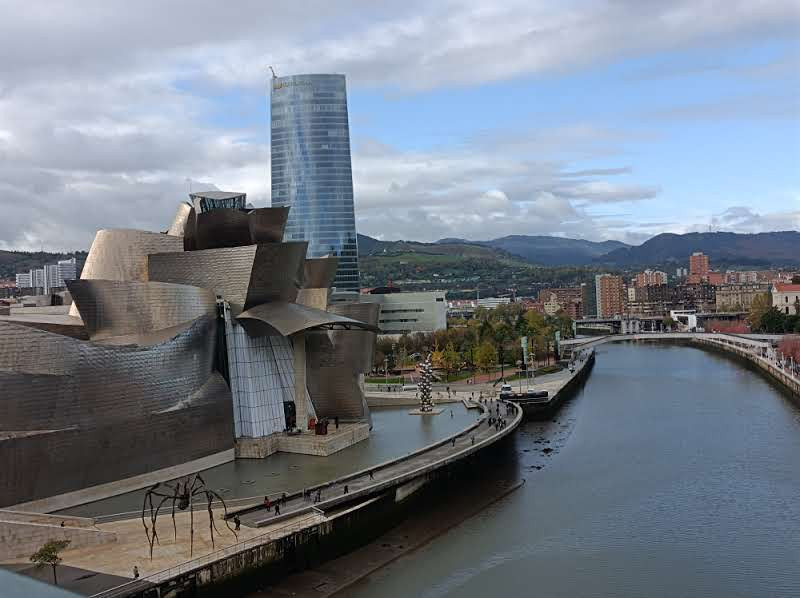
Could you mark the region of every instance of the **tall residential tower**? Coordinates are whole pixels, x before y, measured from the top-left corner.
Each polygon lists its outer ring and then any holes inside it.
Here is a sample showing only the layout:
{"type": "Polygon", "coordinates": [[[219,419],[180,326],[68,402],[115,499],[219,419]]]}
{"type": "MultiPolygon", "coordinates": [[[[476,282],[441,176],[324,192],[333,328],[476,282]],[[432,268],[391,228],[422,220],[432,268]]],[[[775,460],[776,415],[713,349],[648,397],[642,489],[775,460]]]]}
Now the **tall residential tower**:
{"type": "Polygon", "coordinates": [[[291,206],[285,237],[286,241],[304,240],[309,242],[307,257],[337,256],[339,261],[333,285],[338,293],[358,293],[360,289],[355,221],[345,75],[312,74],[273,78],[270,87],[271,111],[271,182],[272,206],[291,206]]]}

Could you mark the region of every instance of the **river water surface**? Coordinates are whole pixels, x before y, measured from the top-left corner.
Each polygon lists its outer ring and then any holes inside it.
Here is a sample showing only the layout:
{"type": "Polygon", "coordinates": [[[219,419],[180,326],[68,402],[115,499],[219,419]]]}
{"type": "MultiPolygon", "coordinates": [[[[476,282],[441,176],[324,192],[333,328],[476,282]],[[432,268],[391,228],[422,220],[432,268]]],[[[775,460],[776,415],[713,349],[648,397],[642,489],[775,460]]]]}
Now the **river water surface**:
{"type": "Polygon", "coordinates": [[[724,356],[690,347],[628,343],[599,347],[596,364],[586,384],[553,422],[525,424],[517,431],[511,451],[526,485],[419,549],[342,592],[342,596],[404,598],[512,596],[571,597],[800,597],[800,411],[762,377],[724,356]]]}

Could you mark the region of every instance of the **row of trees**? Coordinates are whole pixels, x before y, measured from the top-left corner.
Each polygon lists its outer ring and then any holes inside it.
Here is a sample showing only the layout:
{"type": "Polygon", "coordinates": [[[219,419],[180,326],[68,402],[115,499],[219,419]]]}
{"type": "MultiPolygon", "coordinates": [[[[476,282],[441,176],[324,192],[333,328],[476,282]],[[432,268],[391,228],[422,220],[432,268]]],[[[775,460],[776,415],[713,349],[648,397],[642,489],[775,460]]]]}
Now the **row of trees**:
{"type": "Polygon", "coordinates": [[[487,372],[497,367],[516,363],[522,360],[521,336],[529,336],[529,350],[536,362],[549,361],[554,349],[555,332],[559,331],[562,339],[569,338],[573,335],[572,320],[564,314],[547,316],[531,310],[525,311],[521,304],[510,304],[491,309],[478,308],[471,320],[454,319],[450,321],[448,329],[431,333],[417,333],[404,336],[397,340],[381,339],[378,343],[375,358],[375,367],[380,368],[387,364],[390,370],[412,367],[426,352],[431,352],[435,368],[445,371],[447,375],[463,369],[476,369],[487,372]]]}
{"type": "Polygon", "coordinates": [[[770,293],[765,293],[755,297],[752,303],[747,317],[749,325],[754,332],[771,333],[777,334],[794,332],[800,334],[800,300],[795,301],[793,308],[794,314],[792,315],[783,313],[777,308],[772,305],[772,299],[770,293]]]}

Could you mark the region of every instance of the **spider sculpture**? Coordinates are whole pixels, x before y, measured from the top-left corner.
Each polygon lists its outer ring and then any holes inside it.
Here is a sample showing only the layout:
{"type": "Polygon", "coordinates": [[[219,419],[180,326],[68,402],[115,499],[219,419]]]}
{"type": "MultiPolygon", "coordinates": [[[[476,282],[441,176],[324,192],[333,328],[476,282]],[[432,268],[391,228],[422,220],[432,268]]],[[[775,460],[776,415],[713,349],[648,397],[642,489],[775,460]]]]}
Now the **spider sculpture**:
{"type": "Polygon", "coordinates": [[[221,533],[217,530],[214,520],[212,510],[212,503],[215,499],[221,501],[225,515],[224,520],[229,531],[238,539],[238,535],[231,527],[227,519],[227,508],[223,498],[215,491],[207,489],[204,480],[198,473],[173,483],[157,483],[146,491],[144,498],[141,517],[149,543],[151,561],[153,556],[153,548],[155,543],[159,542],[157,534],[156,521],[161,507],[171,500],[173,526],[175,538],[177,541],[177,529],[175,519],[176,506],[181,512],[189,508],[190,520],[190,557],[193,552],[194,522],[193,517],[193,504],[195,497],[204,496],[207,502],[212,549],[214,548],[214,532],[221,533]],[[145,510],[148,511],[151,524],[147,525],[145,517],[145,510]]]}

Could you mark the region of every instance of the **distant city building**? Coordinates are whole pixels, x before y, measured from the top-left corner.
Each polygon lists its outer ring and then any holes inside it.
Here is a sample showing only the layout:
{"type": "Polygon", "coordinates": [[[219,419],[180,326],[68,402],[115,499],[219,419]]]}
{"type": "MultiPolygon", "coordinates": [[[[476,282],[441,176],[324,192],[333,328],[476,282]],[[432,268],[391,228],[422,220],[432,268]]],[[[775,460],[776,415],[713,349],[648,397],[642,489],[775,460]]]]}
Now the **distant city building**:
{"type": "Polygon", "coordinates": [[[603,318],[624,314],[626,299],[626,292],[623,277],[609,274],[602,274],[595,277],[597,316],[603,318]]]}
{"type": "Polygon", "coordinates": [[[728,270],[725,274],[725,282],[729,284],[753,284],[759,282],[759,271],[734,271],[728,270]]]}
{"type": "Polygon", "coordinates": [[[488,309],[494,309],[500,305],[511,304],[511,298],[507,297],[488,297],[486,298],[479,298],[477,301],[477,306],[482,307],[488,309]]]}
{"type": "Polygon", "coordinates": [[[639,287],[667,284],[668,275],[662,271],[654,271],[648,269],[638,274],[637,274],[634,280],[634,286],[639,287]]]}
{"type": "Polygon", "coordinates": [[[31,272],[24,273],[16,273],[16,286],[19,288],[29,288],[33,287],[33,281],[31,272]]]}
{"type": "Polygon", "coordinates": [[[633,299],[629,298],[628,309],[629,314],[644,316],[663,316],[669,309],[673,300],[673,292],[671,288],[665,284],[659,285],[650,285],[633,287],[634,295],[633,299]]]}
{"type": "Polygon", "coordinates": [[[291,206],[285,234],[285,241],[308,241],[308,258],[332,256],[339,258],[334,285],[336,293],[358,293],[360,288],[355,220],[345,75],[315,74],[273,78],[270,87],[271,109],[271,182],[272,206],[291,206]]]}
{"type": "Polygon", "coordinates": [[[65,260],[60,260],[55,264],[48,264],[41,268],[19,273],[16,274],[17,287],[31,289],[36,293],[49,294],[54,290],[62,290],[65,286],[65,281],[69,280],[73,280],[77,278],[77,263],[75,257],[65,260]]]}
{"type": "Polygon", "coordinates": [[[775,282],[772,288],[772,305],[786,315],[796,315],[800,314],[800,284],[775,282]]]}
{"type": "Polygon", "coordinates": [[[689,276],[695,275],[701,278],[708,275],[709,269],[709,258],[701,252],[694,252],[689,258],[689,276]]]}
{"type": "Polygon", "coordinates": [[[381,292],[389,289],[375,289],[369,294],[363,294],[359,296],[359,303],[376,303],[380,305],[380,314],[378,324],[382,334],[391,335],[411,334],[417,332],[433,332],[439,330],[447,330],[447,304],[444,291],[420,292],[381,292]]]}
{"type": "Polygon", "coordinates": [[[581,283],[580,287],[581,289],[581,297],[583,317],[592,317],[596,316],[597,312],[596,289],[596,285],[593,283],[581,283]]]}
{"type": "Polygon", "coordinates": [[[677,269],[676,267],[676,277],[678,278],[682,278],[687,276],[688,272],[687,268],[682,267],[678,267],[677,269]]]}
{"type": "Polygon", "coordinates": [[[575,319],[583,317],[583,308],[582,287],[561,287],[559,288],[545,288],[540,290],[538,296],[539,303],[542,303],[545,313],[549,315],[554,315],[560,311],[565,312],[570,318],[575,319]]]}
{"type": "Polygon", "coordinates": [[[716,287],[705,282],[700,283],[689,283],[678,285],[675,289],[675,295],[673,301],[673,305],[677,308],[688,310],[695,310],[702,313],[716,310],[716,287]]]}
{"type": "Polygon", "coordinates": [[[43,294],[46,287],[46,274],[44,268],[37,269],[31,270],[32,284],[32,288],[39,289],[43,290],[42,291],[43,294]]]}
{"type": "Polygon", "coordinates": [[[770,288],[769,284],[764,284],[753,283],[749,284],[726,284],[717,286],[715,294],[715,302],[717,311],[748,311],[755,297],[769,292],[770,288]]]}

